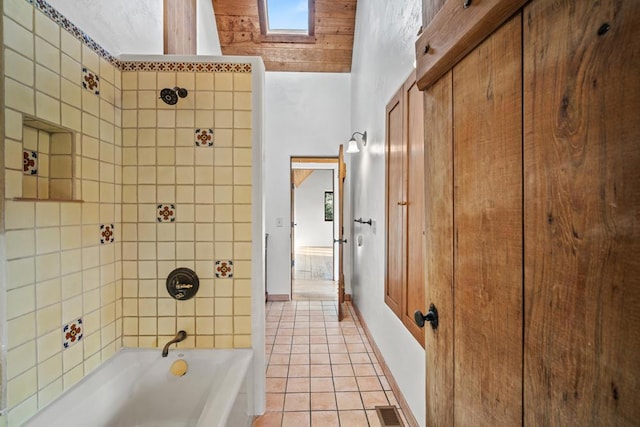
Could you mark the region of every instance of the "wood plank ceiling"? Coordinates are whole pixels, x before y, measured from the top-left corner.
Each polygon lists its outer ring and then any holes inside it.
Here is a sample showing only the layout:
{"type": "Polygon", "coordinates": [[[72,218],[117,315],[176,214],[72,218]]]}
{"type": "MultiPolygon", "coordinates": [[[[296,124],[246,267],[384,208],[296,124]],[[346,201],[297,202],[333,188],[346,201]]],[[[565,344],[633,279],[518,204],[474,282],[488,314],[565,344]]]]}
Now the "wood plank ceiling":
{"type": "Polygon", "coordinates": [[[350,72],[355,24],[356,0],[315,0],[315,42],[270,42],[261,33],[258,9],[258,0],[212,0],[223,55],[262,56],[267,71],[326,72],[350,72]]]}

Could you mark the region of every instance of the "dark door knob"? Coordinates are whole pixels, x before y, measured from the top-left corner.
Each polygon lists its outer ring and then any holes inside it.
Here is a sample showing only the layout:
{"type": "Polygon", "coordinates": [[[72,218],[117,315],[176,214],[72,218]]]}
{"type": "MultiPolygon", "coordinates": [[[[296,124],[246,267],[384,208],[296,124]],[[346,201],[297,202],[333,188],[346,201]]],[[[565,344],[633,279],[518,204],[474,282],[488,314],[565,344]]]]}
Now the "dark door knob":
{"type": "Polygon", "coordinates": [[[414,314],[414,319],[416,324],[420,327],[424,327],[426,321],[430,322],[433,330],[437,329],[438,325],[438,313],[436,308],[434,304],[430,304],[429,311],[425,316],[420,310],[416,310],[414,314]]]}

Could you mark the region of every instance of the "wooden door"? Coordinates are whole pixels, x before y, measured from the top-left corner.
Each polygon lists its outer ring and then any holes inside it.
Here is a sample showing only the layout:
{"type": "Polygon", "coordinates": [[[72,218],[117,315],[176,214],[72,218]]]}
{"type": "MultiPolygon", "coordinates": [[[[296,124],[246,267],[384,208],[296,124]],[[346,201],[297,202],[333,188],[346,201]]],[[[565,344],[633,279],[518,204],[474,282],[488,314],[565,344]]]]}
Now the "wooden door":
{"type": "Polygon", "coordinates": [[[519,425],[522,417],[522,186],[521,20],[519,15],[510,20],[468,55],[426,93],[425,101],[426,155],[427,271],[427,303],[434,303],[440,315],[439,329],[433,331],[429,327],[426,334],[427,376],[427,422],[431,425],[519,425]]]}
{"type": "Polygon", "coordinates": [[[453,159],[452,71],[450,71],[431,87],[424,92],[425,168],[425,226],[426,230],[425,255],[425,304],[435,303],[439,314],[439,327],[434,330],[427,326],[425,343],[426,357],[426,418],[429,426],[453,426],[453,411],[454,394],[453,385],[453,339],[454,335],[453,270],[453,159]]]}
{"type": "Polygon", "coordinates": [[[524,44],[525,180],[525,327],[524,379],[525,425],[638,425],[640,419],[640,5],[638,1],[563,1],[535,0],[525,8],[524,44]]]}
{"type": "Polygon", "coordinates": [[[293,298],[293,285],[295,278],[295,220],[295,170],[290,165],[290,230],[291,252],[290,256],[291,264],[290,262],[291,278],[291,287],[290,294],[293,298]]]}
{"type": "Polygon", "coordinates": [[[338,165],[338,220],[339,224],[338,228],[339,232],[338,239],[339,239],[338,250],[339,275],[338,288],[338,320],[341,321],[344,317],[344,311],[343,304],[345,300],[345,285],[343,264],[344,252],[344,245],[346,242],[344,238],[344,183],[346,176],[346,165],[344,161],[344,148],[342,143],[339,148],[338,165]]]}
{"type": "Polygon", "coordinates": [[[403,289],[406,278],[405,258],[406,250],[405,240],[406,212],[406,185],[405,181],[406,147],[403,136],[403,113],[402,90],[399,90],[386,106],[386,139],[387,143],[386,150],[387,171],[386,186],[386,197],[387,213],[386,218],[387,262],[385,280],[385,303],[401,318],[403,289]]]}
{"type": "Polygon", "coordinates": [[[415,70],[403,86],[405,115],[406,166],[406,230],[405,234],[406,256],[405,264],[406,272],[406,282],[403,288],[402,321],[417,340],[424,347],[425,330],[417,326],[414,320],[414,314],[417,309],[425,313],[424,294],[424,245],[425,233],[424,210],[424,138],[423,115],[423,93],[416,87],[415,70]]]}
{"type": "Polygon", "coordinates": [[[454,323],[455,327],[454,340],[454,420],[457,425],[516,425],[521,423],[522,411],[522,125],[521,18],[518,14],[475,49],[453,69],[454,211],[454,323]]]}

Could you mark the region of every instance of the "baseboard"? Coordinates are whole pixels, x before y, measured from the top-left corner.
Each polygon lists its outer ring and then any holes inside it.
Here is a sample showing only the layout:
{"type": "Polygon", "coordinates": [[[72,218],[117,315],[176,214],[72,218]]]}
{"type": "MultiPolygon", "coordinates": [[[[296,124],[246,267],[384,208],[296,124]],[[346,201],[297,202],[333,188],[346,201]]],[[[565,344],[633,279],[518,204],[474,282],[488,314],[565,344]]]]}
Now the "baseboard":
{"type": "Polygon", "coordinates": [[[345,294],[345,302],[350,302],[352,301],[352,297],[351,294],[345,294]]]}
{"type": "Polygon", "coordinates": [[[290,298],[288,294],[268,294],[268,301],[278,301],[276,302],[288,301],[291,299],[290,298]]]}
{"type": "Polygon", "coordinates": [[[352,302],[351,304],[357,316],[373,350],[380,364],[401,408],[410,427],[420,427],[407,403],[386,363],[369,330],[364,319],[356,305],[352,302]]]}

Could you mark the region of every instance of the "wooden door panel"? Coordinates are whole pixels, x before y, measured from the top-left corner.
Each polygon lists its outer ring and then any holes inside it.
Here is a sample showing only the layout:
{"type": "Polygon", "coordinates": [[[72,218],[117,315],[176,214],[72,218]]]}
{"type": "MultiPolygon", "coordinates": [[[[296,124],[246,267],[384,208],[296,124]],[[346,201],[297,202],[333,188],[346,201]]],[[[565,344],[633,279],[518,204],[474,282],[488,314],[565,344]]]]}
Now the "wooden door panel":
{"type": "Polygon", "coordinates": [[[425,226],[426,230],[425,245],[425,306],[434,303],[439,313],[439,327],[435,331],[427,324],[425,342],[426,364],[426,414],[427,426],[453,426],[453,336],[454,332],[453,275],[453,213],[452,86],[452,73],[448,72],[437,82],[424,92],[425,168],[425,226]]]}
{"type": "Polygon", "coordinates": [[[403,204],[406,200],[404,192],[405,187],[404,180],[405,150],[403,142],[403,118],[402,91],[399,91],[388,104],[386,113],[387,121],[386,125],[387,133],[387,190],[386,194],[387,202],[387,267],[385,289],[385,302],[394,312],[401,319],[402,290],[405,279],[404,259],[405,255],[404,233],[406,209],[403,204]]]}
{"type": "Polygon", "coordinates": [[[425,197],[424,190],[425,179],[424,158],[423,96],[415,82],[415,72],[404,85],[404,104],[406,108],[407,174],[407,203],[406,207],[407,222],[406,241],[407,253],[406,265],[407,271],[407,279],[403,301],[402,319],[407,328],[424,348],[425,331],[417,326],[414,320],[414,311],[419,310],[426,313],[424,298],[424,241],[425,237],[424,204],[425,197]]]}
{"type": "Polygon", "coordinates": [[[525,331],[524,379],[525,424],[532,425],[637,425],[640,417],[640,209],[640,2],[607,0],[590,2],[535,0],[525,8],[524,44],[525,172],[525,331]]]}
{"type": "Polygon", "coordinates": [[[475,49],[453,69],[454,211],[454,259],[455,331],[454,348],[455,390],[454,409],[455,425],[519,425],[522,419],[522,140],[522,115],[521,18],[519,13],[475,49]]]}
{"type": "Polygon", "coordinates": [[[339,241],[338,246],[338,261],[339,265],[338,286],[338,319],[339,321],[343,320],[345,314],[343,304],[345,301],[345,290],[344,267],[344,198],[344,183],[346,176],[346,165],[344,161],[344,146],[341,144],[339,148],[338,163],[338,237],[339,241]]]}

